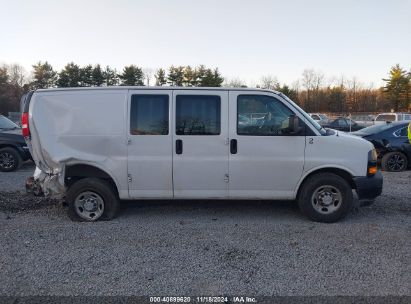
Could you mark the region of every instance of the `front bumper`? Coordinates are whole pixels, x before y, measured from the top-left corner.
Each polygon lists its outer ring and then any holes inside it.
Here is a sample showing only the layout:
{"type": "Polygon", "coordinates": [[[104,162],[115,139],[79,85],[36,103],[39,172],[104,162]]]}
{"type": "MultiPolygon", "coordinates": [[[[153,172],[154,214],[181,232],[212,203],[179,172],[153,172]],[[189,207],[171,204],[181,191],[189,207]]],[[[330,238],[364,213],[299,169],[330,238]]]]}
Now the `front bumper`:
{"type": "Polygon", "coordinates": [[[356,190],[358,197],[359,200],[366,200],[373,199],[379,196],[382,192],[383,182],[383,178],[382,174],[380,170],[378,170],[376,174],[372,176],[360,177],[354,177],[354,182],[356,186],[356,190]]]}

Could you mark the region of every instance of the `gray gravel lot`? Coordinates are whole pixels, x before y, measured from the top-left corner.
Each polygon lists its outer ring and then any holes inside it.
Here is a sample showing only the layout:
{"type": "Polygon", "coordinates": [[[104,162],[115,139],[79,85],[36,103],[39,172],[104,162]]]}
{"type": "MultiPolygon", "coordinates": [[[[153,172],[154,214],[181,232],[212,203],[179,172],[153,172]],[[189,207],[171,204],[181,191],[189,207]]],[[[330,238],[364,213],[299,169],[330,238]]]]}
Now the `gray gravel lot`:
{"type": "Polygon", "coordinates": [[[223,294],[260,295],[411,295],[411,171],[403,173],[384,173],[384,191],[373,206],[354,209],[345,220],[334,224],[314,223],[303,217],[294,202],[226,201],[124,202],[119,218],[109,222],[83,223],[72,223],[66,215],[66,211],[60,202],[28,196],[17,191],[23,191],[24,179],[34,171],[29,165],[21,171],[12,173],[0,173],[0,295],[219,295],[223,294]]]}

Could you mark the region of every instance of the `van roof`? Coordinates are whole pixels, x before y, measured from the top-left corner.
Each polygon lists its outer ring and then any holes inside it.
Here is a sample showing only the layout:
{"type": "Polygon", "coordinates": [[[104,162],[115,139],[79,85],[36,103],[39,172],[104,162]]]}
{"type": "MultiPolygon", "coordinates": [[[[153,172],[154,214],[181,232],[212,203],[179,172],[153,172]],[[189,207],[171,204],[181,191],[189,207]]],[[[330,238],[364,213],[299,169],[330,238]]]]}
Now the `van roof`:
{"type": "Polygon", "coordinates": [[[280,92],[272,90],[267,89],[253,88],[244,88],[222,87],[184,87],[162,86],[108,86],[104,87],[76,87],[58,88],[38,89],[34,92],[52,92],[59,91],[94,90],[207,90],[228,91],[232,90],[241,91],[254,91],[267,92],[274,93],[278,95],[280,92]]]}

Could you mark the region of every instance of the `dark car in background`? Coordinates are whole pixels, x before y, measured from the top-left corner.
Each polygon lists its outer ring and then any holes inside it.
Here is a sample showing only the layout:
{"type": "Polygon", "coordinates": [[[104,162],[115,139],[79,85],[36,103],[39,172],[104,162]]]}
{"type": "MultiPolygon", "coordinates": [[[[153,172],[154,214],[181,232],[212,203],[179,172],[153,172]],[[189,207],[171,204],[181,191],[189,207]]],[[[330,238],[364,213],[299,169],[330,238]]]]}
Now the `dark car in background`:
{"type": "Polygon", "coordinates": [[[341,131],[347,132],[351,132],[359,130],[363,128],[364,128],[364,126],[357,123],[351,119],[349,118],[337,118],[334,120],[328,122],[328,123],[321,125],[325,128],[329,128],[341,131]]]}
{"type": "Polygon", "coordinates": [[[28,148],[23,136],[22,137],[21,128],[13,122],[4,116],[0,114],[0,171],[6,172],[13,171],[17,169],[21,166],[22,162],[31,159],[31,156],[28,148]]]}
{"type": "Polygon", "coordinates": [[[353,134],[361,137],[373,143],[378,153],[378,157],[381,163],[382,170],[397,172],[406,170],[411,163],[411,146],[408,140],[407,133],[407,128],[410,121],[403,121],[401,122],[384,122],[384,123],[368,127],[352,133],[353,134]]]}

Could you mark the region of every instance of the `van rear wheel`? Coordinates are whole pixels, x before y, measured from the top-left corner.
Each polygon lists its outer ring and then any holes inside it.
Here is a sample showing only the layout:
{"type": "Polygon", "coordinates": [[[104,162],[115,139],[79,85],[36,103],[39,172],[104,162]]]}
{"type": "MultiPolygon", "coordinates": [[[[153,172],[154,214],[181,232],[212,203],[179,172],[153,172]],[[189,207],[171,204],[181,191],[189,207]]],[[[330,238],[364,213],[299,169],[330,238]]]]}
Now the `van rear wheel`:
{"type": "Polygon", "coordinates": [[[351,187],[344,178],[332,173],[320,173],[310,177],[303,183],[298,199],[299,206],[303,213],[313,221],[329,223],[335,222],[344,217],[351,210],[353,203],[353,196],[351,187]]]}
{"type": "Polygon", "coordinates": [[[86,221],[109,220],[113,219],[117,214],[119,206],[119,200],[111,184],[104,180],[93,178],[84,178],[74,183],[67,192],[68,212],[70,218],[74,221],[86,221]]]}

